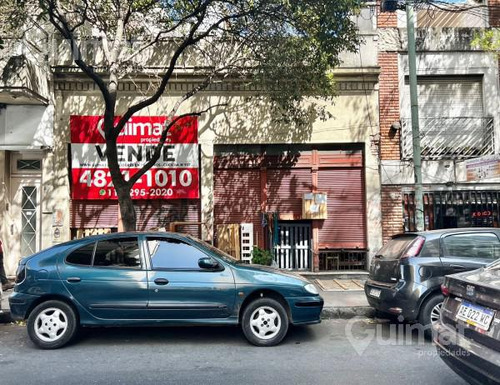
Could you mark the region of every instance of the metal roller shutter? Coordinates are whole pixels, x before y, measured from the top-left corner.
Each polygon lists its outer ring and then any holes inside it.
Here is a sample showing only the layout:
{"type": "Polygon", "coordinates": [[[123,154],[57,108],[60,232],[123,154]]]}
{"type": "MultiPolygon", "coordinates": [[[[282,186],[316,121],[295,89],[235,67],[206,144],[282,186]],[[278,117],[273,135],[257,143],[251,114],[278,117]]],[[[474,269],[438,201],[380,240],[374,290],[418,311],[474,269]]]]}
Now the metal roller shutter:
{"type": "Polygon", "coordinates": [[[92,201],[84,200],[86,201],[73,200],[71,205],[70,216],[70,227],[75,229],[96,228],[114,228],[118,227],[118,206],[116,201],[92,201]]]}
{"type": "Polygon", "coordinates": [[[268,207],[268,211],[277,212],[281,215],[293,215],[293,219],[301,219],[302,215],[302,199],[304,193],[308,193],[312,191],[312,174],[310,168],[291,168],[287,169],[267,169],[268,207]]]}
{"type": "Polygon", "coordinates": [[[214,169],[214,213],[215,225],[226,224],[254,223],[254,235],[261,226],[261,217],[260,196],[261,192],[260,179],[260,170],[252,169],[214,169]]]}
{"type": "MultiPolygon", "coordinates": [[[[418,83],[419,116],[422,118],[473,117],[483,117],[482,76],[418,76],[418,83]]],[[[407,111],[408,117],[410,113],[409,102],[410,98],[408,78],[406,79],[405,86],[405,103],[408,106],[401,111],[407,111]]]]}
{"type": "Polygon", "coordinates": [[[319,240],[319,245],[321,249],[332,248],[360,248],[364,249],[367,247],[366,236],[365,194],[364,190],[363,173],[362,168],[327,168],[323,169],[319,169],[318,180],[318,191],[327,192],[328,200],[328,219],[320,221],[319,240]]]}
{"type": "MultiPolygon", "coordinates": [[[[200,222],[200,205],[199,200],[150,200],[148,201],[137,201],[133,203],[136,211],[137,221],[137,230],[142,231],[148,230],[154,228],[166,227],[167,231],[171,222],[200,222]]],[[[200,225],[185,225],[176,227],[177,232],[187,233],[199,238],[201,237],[201,229],[200,225]]]]}

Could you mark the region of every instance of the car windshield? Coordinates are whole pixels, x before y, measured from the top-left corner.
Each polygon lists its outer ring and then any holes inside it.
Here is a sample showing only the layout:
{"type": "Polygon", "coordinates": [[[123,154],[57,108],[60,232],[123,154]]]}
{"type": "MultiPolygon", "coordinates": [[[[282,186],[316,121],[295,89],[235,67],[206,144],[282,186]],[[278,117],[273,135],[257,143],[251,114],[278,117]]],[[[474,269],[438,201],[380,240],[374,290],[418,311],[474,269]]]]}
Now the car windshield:
{"type": "Polygon", "coordinates": [[[241,263],[241,261],[235,258],[229,254],[221,250],[206,242],[203,242],[198,239],[191,236],[187,235],[189,238],[203,248],[207,249],[214,253],[219,257],[225,261],[232,264],[237,263],[241,263]]]}

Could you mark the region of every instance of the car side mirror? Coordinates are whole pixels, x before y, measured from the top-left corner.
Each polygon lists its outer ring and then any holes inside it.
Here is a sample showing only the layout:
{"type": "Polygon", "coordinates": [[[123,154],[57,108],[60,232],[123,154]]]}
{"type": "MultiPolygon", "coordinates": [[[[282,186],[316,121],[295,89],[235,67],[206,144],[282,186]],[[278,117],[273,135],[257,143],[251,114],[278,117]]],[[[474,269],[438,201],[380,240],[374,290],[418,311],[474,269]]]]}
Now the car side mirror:
{"type": "Polygon", "coordinates": [[[215,260],[211,258],[207,257],[205,258],[200,258],[198,261],[198,266],[203,269],[214,270],[216,270],[220,268],[221,267],[219,263],[215,260]]]}

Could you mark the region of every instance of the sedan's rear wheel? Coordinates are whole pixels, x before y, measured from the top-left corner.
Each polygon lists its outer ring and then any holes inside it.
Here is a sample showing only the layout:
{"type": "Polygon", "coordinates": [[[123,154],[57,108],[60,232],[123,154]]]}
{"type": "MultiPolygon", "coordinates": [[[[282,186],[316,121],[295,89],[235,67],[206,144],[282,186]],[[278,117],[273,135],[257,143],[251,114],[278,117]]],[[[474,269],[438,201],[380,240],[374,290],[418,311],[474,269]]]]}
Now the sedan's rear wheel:
{"type": "Polygon", "coordinates": [[[28,334],[31,340],[39,347],[43,349],[54,349],[59,348],[65,345],[75,336],[77,329],[77,321],[75,312],[69,305],[63,302],[54,300],[50,300],[38,305],[30,314],[27,324],[28,334]]]}
{"type": "Polygon", "coordinates": [[[242,320],[242,328],[246,338],[253,344],[259,346],[273,346],[279,344],[286,335],[289,322],[287,313],[284,307],[279,301],[269,298],[260,298],[250,303],[244,310],[242,320]]]}

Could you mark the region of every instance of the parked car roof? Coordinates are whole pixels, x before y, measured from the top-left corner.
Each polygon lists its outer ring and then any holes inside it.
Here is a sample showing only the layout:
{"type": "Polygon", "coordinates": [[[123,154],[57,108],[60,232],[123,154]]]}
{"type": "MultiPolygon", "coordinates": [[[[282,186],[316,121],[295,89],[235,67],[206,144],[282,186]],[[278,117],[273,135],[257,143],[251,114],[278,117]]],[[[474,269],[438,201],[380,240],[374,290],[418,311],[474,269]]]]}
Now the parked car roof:
{"type": "Polygon", "coordinates": [[[94,235],[82,238],[74,239],[70,241],[66,242],[66,244],[83,241],[84,240],[93,240],[106,239],[112,237],[121,236],[119,237],[134,236],[142,235],[151,236],[163,236],[186,237],[190,237],[190,235],[181,233],[168,232],[162,231],[135,231],[131,232],[117,232],[104,234],[94,235]]]}
{"type": "Polygon", "coordinates": [[[499,228],[491,227],[469,227],[465,228],[452,228],[433,230],[414,232],[398,233],[391,238],[395,238],[410,235],[434,236],[440,236],[446,234],[451,234],[465,232],[477,232],[492,231],[499,232],[500,230],[499,228]]]}

